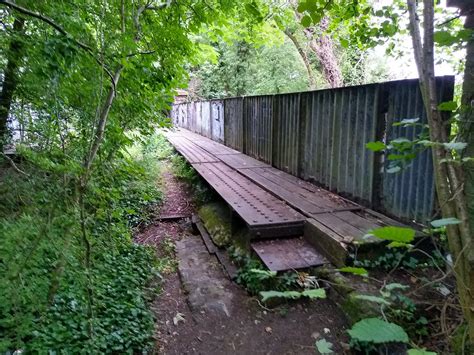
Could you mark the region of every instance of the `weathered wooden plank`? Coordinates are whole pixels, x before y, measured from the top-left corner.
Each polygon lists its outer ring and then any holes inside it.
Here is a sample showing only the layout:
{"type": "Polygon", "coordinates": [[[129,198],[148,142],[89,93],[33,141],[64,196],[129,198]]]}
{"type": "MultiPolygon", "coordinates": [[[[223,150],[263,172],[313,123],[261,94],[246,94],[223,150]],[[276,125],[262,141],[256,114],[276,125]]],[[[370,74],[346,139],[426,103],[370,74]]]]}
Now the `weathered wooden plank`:
{"type": "Polygon", "coordinates": [[[251,243],[252,248],[271,271],[282,271],[308,268],[325,264],[328,262],[323,256],[316,251],[314,247],[301,237],[299,238],[283,239],[263,241],[259,241],[251,243]]]}
{"type": "Polygon", "coordinates": [[[231,148],[227,147],[226,146],[215,142],[210,140],[203,140],[202,138],[200,139],[193,140],[193,144],[194,143],[211,154],[215,155],[216,156],[230,154],[241,154],[240,152],[231,148]]]}
{"type": "Polygon", "coordinates": [[[270,165],[248,156],[243,154],[234,154],[230,155],[223,155],[219,156],[219,159],[226,164],[235,169],[253,168],[260,167],[270,167],[270,165]]]}
{"type": "Polygon", "coordinates": [[[189,162],[193,164],[197,163],[212,162],[218,162],[219,160],[218,158],[201,148],[197,146],[187,138],[182,136],[172,135],[167,137],[170,142],[189,162]]]}
{"type": "Polygon", "coordinates": [[[325,225],[313,219],[308,219],[305,224],[304,233],[305,238],[323,255],[331,261],[335,265],[338,267],[344,266],[349,253],[347,245],[341,236],[325,225]]]}

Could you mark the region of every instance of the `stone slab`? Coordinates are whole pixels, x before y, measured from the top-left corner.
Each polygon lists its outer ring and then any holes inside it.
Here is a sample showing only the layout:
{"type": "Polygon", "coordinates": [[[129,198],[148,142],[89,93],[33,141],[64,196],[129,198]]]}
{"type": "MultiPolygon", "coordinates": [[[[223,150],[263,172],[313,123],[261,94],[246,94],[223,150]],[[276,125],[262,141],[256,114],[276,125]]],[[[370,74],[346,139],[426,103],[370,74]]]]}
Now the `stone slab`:
{"type": "Polygon", "coordinates": [[[176,252],[178,260],[178,268],[182,283],[184,288],[188,294],[188,302],[191,310],[199,312],[202,311],[230,317],[232,313],[232,308],[233,292],[231,288],[231,282],[223,272],[222,268],[215,256],[209,254],[209,253],[199,236],[187,236],[183,239],[176,242],[176,252]]]}

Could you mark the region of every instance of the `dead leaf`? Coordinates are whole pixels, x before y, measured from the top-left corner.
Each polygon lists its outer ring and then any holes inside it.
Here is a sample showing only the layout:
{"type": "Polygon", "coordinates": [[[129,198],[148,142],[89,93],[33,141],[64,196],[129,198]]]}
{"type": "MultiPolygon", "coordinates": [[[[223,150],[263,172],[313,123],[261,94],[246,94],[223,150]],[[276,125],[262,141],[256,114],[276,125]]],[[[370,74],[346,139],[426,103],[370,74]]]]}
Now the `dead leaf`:
{"type": "Polygon", "coordinates": [[[179,322],[183,322],[184,323],[185,321],[184,314],[178,312],[173,318],[173,322],[176,327],[179,323],[179,322]]]}

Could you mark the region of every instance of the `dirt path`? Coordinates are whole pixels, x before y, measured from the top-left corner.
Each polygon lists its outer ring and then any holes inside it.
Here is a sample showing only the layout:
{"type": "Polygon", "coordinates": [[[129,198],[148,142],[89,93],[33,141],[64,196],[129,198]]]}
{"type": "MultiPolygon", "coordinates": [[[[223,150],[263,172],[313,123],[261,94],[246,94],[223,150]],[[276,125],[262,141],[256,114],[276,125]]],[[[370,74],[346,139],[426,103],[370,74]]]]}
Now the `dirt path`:
{"type": "MultiPolygon", "coordinates": [[[[245,291],[226,277],[214,257],[208,254],[199,236],[193,234],[189,222],[159,222],[150,226],[135,238],[138,242],[155,246],[159,257],[167,257],[174,242],[177,259],[165,274],[161,293],[157,294],[152,306],[156,319],[156,354],[315,354],[314,341],[323,337],[335,345],[335,353],[339,354],[343,353],[340,342],[345,340],[345,319],[337,307],[329,300],[320,300],[285,304],[273,310],[267,310],[260,306],[255,298],[249,297],[245,291]]],[[[180,182],[169,172],[165,172],[163,176],[164,182],[165,200],[161,215],[183,214],[190,215],[194,212],[189,191],[184,184],[180,182]]]]}

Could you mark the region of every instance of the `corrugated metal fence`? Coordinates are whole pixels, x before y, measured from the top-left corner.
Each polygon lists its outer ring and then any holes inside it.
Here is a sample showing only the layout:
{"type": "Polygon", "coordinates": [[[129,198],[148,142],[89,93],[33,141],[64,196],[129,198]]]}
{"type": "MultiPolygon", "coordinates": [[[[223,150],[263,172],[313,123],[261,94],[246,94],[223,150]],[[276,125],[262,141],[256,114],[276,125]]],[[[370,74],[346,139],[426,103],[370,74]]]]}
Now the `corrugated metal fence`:
{"type": "MultiPolygon", "coordinates": [[[[420,123],[426,123],[426,116],[420,93],[418,80],[403,80],[384,83],[288,94],[243,97],[177,104],[172,107],[171,116],[174,124],[203,135],[273,165],[277,168],[346,196],[367,206],[403,220],[425,223],[431,218],[435,202],[433,169],[430,152],[426,151],[418,155],[408,168],[399,173],[389,174],[384,168],[389,162],[382,152],[375,154],[364,147],[367,142],[378,140],[387,141],[398,137],[415,138],[421,128],[393,126],[395,122],[408,118],[420,118],[420,123]]],[[[437,77],[440,102],[452,100],[454,84],[454,76],[437,77]]]]}

